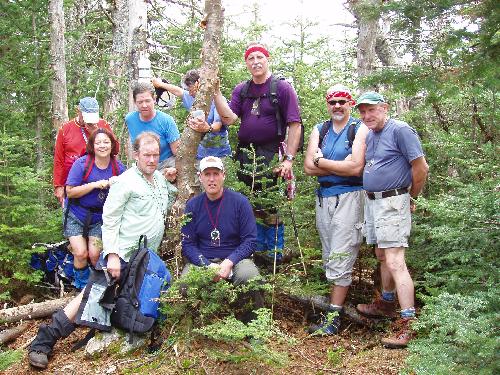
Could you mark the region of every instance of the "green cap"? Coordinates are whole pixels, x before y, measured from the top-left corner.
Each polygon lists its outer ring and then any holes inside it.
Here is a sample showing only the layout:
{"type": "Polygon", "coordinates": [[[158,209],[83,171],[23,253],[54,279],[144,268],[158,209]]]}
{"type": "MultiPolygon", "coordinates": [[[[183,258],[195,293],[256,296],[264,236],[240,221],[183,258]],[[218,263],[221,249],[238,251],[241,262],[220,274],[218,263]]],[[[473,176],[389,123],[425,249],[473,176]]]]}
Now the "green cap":
{"type": "Polygon", "coordinates": [[[369,91],[361,95],[357,101],[355,108],[356,106],[356,108],[361,104],[374,104],[385,103],[385,99],[382,95],[378,93],[373,91],[369,91]]]}

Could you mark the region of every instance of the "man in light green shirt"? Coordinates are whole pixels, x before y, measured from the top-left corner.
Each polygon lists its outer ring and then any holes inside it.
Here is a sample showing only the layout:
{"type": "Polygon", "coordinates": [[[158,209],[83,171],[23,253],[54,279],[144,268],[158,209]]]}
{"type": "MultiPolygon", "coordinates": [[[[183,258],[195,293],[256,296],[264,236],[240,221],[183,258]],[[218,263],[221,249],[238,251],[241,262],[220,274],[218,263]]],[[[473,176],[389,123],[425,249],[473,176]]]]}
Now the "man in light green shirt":
{"type": "MultiPolygon", "coordinates": [[[[161,173],[156,170],[159,159],[159,144],[155,141],[158,139],[153,133],[145,132],[140,134],[133,145],[136,164],[117,178],[111,187],[103,209],[102,239],[103,243],[103,255],[107,260],[107,270],[114,278],[118,279],[120,274],[120,258],[127,263],[130,256],[137,247],[140,236],[144,234],[148,237],[148,247],[156,251],[160,244],[164,231],[165,215],[173,203],[177,190],[161,173]]],[[[175,175],[168,175],[168,179],[175,179],[175,175]]]]}
{"type": "MultiPolygon", "coordinates": [[[[148,247],[156,252],[163,235],[165,214],[173,203],[177,189],[167,181],[163,175],[156,170],[159,161],[160,151],[160,143],[158,138],[154,133],[144,132],[139,135],[134,143],[134,157],[137,164],[114,180],[104,206],[103,213],[102,237],[103,241],[103,258],[107,265],[107,270],[113,278],[119,280],[121,268],[125,266],[128,261],[133,250],[137,249],[140,236],[144,234],[148,239],[148,247]]],[[[33,367],[45,369],[48,364],[48,358],[52,353],[53,348],[58,339],[69,336],[75,328],[75,322],[85,289],[62,310],[57,311],[53,316],[52,322],[48,325],[42,324],[29,349],[28,361],[33,367]]],[[[170,180],[175,179],[176,171],[172,170],[166,177],[170,180]]],[[[93,288],[90,281],[86,288],[93,288]]],[[[86,304],[98,302],[90,302],[90,297],[86,304]]]]}

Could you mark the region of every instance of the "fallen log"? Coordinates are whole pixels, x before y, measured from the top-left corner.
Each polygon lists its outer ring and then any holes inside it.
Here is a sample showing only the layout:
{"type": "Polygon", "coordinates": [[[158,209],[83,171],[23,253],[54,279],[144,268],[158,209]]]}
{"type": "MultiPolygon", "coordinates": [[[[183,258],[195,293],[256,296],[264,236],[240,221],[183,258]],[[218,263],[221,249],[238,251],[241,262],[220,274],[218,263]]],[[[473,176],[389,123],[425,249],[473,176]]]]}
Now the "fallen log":
{"type": "Polygon", "coordinates": [[[26,322],[12,328],[6,329],[0,332],[0,345],[3,345],[10,342],[14,340],[18,337],[25,331],[29,328],[30,324],[26,322]]]}
{"type": "MultiPolygon", "coordinates": [[[[291,299],[302,304],[312,306],[316,309],[324,312],[328,311],[330,307],[330,303],[328,298],[323,296],[306,296],[286,295],[291,299]]],[[[371,327],[379,323],[387,322],[387,319],[368,318],[358,313],[354,306],[350,304],[346,304],[344,307],[344,315],[348,317],[352,321],[359,324],[371,327]]]]}
{"type": "Polygon", "coordinates": [[[22,320],[44,318],[51,315],[57,310],[67,305],[70,300],[74,298],[74,295],[62,298],[36,303],[0,310],[0,323],[10,323],[22,320]]]}

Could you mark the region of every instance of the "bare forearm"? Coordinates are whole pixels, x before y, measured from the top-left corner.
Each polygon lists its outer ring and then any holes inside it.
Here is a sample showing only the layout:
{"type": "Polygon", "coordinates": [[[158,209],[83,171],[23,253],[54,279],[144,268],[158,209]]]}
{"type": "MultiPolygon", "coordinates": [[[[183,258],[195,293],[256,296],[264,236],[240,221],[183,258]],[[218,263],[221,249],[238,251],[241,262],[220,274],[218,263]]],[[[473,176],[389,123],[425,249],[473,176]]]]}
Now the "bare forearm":
{"type": "Polygon", "coordinates": [[[292,155],[295,156],[297,152],[299,144],[300,144],[301,134],[302,129],[301,128],[300,123],[296,122],[298,123],[290,123],[288,126],[287,149],[287,153],[292,155]]]}
{"type": "Polygon", "coordinates": [[[69,199],[70,198],[79,198],[89,193],[93,190],[98,187],[97,184],[100,181],[94,181],[96,182],[91,182],[83,185],[77,186],[66,186],[66,193],[69,199]]]}
{"type": "Polygon", "coordinates": [[[219,91],[214,96],[214,103],[218,113],[221,119],[222,123],[229,125],[233,124],[237,119],[238,118],[236,114],[231,110],[226,100],[219,91]]]}
{"type": "Polygon", "coordinates": [[[424,157],[422,157],[412,161],[412,184],[410,190],[410,195],[415,198],[420,194],[424,186],[427,177],[428,171],[428,165],[424,157]]]}

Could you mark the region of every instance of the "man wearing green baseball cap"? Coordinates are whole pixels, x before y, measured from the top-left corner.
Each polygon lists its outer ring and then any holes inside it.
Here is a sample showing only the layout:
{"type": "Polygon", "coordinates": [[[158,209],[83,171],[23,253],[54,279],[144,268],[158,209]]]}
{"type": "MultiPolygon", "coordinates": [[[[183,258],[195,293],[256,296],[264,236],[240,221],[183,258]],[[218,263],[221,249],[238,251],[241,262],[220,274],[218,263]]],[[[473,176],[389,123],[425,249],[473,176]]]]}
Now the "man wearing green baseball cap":
{"type": "Polygon", "coordinates": [[[415,209],[415,202],[424,185],[428,171],[428,167],[417,132],[406,123],[389,117],[388,113],[389,105],[381,94],[371,91],[363,94],[358,100],[356,106],[365,125],[370,129],[366,138],[365,166],[363,174],[363,187],[366,192],[365,205],[365,227],[367,243],[375,245],[375,253],[381,265],[382,296],[370,304],[359,304],[357,308],[362,314],[373,317],[396,317],[396,293],[401,309],[401,319],[395,323],[399,329],[393,336],[381,339],[384,345],[391,348],[404,348],[413,336],[413,332],[410,327],[410,322],[415,319],[414,296],[414,285],[405,262],[405,250],[408,246],[411,224],[411,214],[415,209]]]}

